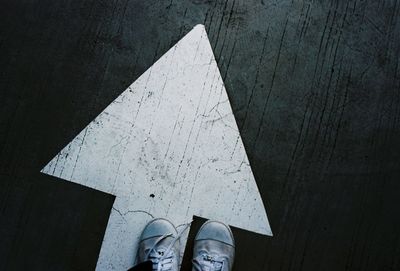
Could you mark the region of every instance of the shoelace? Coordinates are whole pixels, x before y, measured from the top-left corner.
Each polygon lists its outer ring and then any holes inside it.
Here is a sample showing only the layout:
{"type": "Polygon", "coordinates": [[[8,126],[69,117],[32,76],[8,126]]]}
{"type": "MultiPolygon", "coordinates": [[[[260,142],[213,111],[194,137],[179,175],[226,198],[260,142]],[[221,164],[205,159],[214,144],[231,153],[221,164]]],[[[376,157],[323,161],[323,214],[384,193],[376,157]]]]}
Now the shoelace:
{"type": "Polygon", "coordinates": [[[153,271],[167,271],[172,270],[173,264],[174,253],[170,250],[168,253],[164,253],[167,252],[165,251],[161,249],[156,251],[154,250],[149,254],[147,259],[151,261],[153,263],[152,268],[153,271]]]}
{"type": "Polygon", "coordinates": [[[172,270],[173,264],[173,259],[175,255],[172,249],[176,242],[176,241],[180,239],[184,232],[188,229],[192,222],[188,222],[185,226],[172,241],[169,246],[165,249],[161,248],[157,249],[156,248],[160,242],[166,238],[174,236],[172,233],[162,235],[156,240],[154,244],[148,252],[145,259],[152,261],[153,265],[153,271],[168,271],[172,270]]]}
{"type": "Polygon", "coordinates": [[[225,266],[226,259],[224,257],[212,256],[206,253],[203,253],[193,259],[193,265],[196,269],[198,271],[223,271],[225,266]]]}

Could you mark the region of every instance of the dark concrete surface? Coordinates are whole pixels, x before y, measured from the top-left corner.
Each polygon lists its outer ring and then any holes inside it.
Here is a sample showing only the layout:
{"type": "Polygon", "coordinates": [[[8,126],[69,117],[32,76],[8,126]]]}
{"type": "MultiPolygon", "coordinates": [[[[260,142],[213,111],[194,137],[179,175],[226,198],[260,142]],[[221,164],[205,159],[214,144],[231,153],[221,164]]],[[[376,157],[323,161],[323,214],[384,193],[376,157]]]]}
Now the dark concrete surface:
{"type": "Polygon", "coordinates": [[[98,1],[46,0],[1,1],[0,8],[0,270],[86,270],[94,268],[114,197],[40,174],[40,169],[85,126],[147,68],[196,24],[202,23],[206,26],[230,99],[258,185],[267,209],[274,236],[265,240],[253,249],[263,251],[264,258],[259,270],[400,270],[400,76],[399,66],[400,40],[399,2],[395,0],[333,0],[227,1],[195,0],[147,1],[119,0],[98,1]]]}

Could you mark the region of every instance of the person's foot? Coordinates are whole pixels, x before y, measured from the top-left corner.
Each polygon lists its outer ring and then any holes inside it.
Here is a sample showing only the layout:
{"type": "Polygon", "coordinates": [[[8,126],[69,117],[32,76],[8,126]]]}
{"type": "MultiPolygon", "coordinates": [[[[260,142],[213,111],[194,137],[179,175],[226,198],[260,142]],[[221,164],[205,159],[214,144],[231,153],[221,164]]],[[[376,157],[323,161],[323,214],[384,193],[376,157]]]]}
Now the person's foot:
{"type": "Polygon", "coordinates": [[[153,264],[153,270],[162,271],[178,271],[180,262],[180,245],[178,232],[173,224],[169,220],[158,218],[149,222],[144,229],[140,238],[137,259],[137,263],[141,263],[147,261],[151,261],[153,264]]]}
{"type": "Polygon", "coordinates": [[[193,267],[192,271],[231,271],[233,266],[235,251],[235,247],[233,235],[229,226],[217,221],[207,221],[202,226],[196,236],[194,242],[193,263],[193,267]]]}

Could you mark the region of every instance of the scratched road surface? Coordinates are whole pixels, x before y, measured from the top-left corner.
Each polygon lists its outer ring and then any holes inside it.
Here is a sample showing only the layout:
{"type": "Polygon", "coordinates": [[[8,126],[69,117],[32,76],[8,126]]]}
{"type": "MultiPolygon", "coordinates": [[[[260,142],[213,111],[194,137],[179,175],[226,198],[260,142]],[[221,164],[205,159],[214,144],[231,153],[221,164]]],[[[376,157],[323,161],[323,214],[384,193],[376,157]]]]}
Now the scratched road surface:
{"type": "Polygon", "coordinates": [[[254,261],[259,270],[400,270],[400,215],[400,127],[399,63],[400,45],[400,3],[395,0],[257,0],[200,0],[144,1],[134,0],[104,1],[96,0],[32,1],[6,0],[0,2],[0,225],[0,270],[91,270],[95,268],[110,213],[115,200],[114,196],[43,174],[38,172],[130,85],[198,23],[205,26],[232,108],[273,231],[274,237],[244,239],[238,236],[246,261],[237,263],[238,270],[246,270],[254,261]]]}

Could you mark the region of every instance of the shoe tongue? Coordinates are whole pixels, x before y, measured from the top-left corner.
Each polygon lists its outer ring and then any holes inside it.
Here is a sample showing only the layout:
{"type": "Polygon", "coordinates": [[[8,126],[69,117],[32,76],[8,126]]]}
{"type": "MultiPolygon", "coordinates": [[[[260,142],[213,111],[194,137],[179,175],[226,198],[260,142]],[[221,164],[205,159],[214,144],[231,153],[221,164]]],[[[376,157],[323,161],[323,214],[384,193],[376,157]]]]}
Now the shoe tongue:
{"type": "Polygon", "coordinates": [[[151,257],[153,257],[158,258],[163,256],[167,257],[168,255],[166,254],[171,254],[171,250],[169,251],[167,251],[167,248],[163,247],[158,247],[157,249],[152,251],[149,255],[151,257]]]}
{"type": "Polygon", "coordinates": [[[160,256],[164,256],[165,252],[166,252],[166,248],[162,247],[158,248],[156,251],[160,256]]]}

